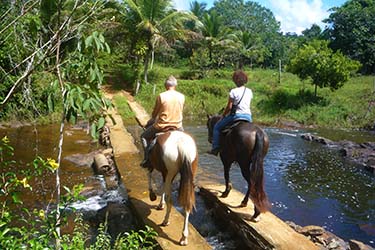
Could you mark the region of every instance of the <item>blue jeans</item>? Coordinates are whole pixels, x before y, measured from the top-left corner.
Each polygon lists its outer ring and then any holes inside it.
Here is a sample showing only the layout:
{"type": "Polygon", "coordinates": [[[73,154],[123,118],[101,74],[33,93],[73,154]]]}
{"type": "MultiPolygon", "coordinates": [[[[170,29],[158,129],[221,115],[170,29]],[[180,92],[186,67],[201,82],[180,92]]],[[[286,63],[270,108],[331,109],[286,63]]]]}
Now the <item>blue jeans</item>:
{"type": "Polygon", "coordinates": [[[234,121],[239,119],[244,120],[248,120],[246,121],[252,122],[252,116],[249,114],[233,114],[235,115],[230,115],[226,116],[217,123],[215,125],[213,131],[213,136],[212,149],[217,150],[215,149],[219,149],[220,146],[219,141],[221,130],[226,126],[230,124],[234,121]]]}

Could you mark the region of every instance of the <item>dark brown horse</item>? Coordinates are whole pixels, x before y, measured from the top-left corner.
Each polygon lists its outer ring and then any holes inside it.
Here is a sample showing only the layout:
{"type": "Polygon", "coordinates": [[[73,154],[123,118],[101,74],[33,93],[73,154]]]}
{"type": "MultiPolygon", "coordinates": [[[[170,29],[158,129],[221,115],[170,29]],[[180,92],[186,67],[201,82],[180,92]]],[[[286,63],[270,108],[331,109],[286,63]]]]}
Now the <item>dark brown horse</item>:
{"type": "Polygon", "coordinates": [[[188,245],[188,223],[189,215],[195,205],[194,179],[198,165],[198,153],[195,141],[191,136],[184,132],[178,131],[173,131],[161,134],[157,136],[156,143],[150,153],[150,163],[148,176],[149,178],[149,186],[150,198],[152,201],[156,200],[156,195],[152,188],[152,183],[151,172],[155,169],[161,172],[163,179],[163,193],[159,204],[158,209],[164,209],[165,203],[167,201],[167,210],[161,226],[167,226],[169,223],[170,211],[171,213],[172,199],[171,194],[173,181],[176,175],[180,172],[180,184],[178,196],[179,205],[184,209],[185,217],[180,245],[188,245]]]}
{"type": "MultiPolygon", "coordinates": [[[[224,167],[224,173],[226,189],[222,194],[222,197],[227,197],[232,188],[232,183],[231,185],[229,174],[232,163],[237,162],[240,167],[242,175],[248,184],[248,189],[240,205],[242,207],[246,207],[248,202],[249,195],[254,204],[254,214],[251,219],[254,221],[259,221],[259,214],[268,210],[269,208],[269,203],[264,188],[264,178],[263,163],[269,147],[269,140],[267,134],[260,128],[252,123],[245,121],[239,121],[220,136],[220,157],[224,167]]],[[[208,116],[207,126],[208,130],[208,141],[212,144],[213,130],[214,126],[223,116],[215,115],[217,116],[208,116]]]]}

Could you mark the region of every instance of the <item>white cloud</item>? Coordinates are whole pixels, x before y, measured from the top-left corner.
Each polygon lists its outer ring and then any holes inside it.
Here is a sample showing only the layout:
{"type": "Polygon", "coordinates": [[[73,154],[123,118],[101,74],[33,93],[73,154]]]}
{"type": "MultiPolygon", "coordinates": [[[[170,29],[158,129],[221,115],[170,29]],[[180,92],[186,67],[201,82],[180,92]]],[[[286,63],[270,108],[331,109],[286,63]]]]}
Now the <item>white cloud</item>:
{"type": "Polygon", "coordinates": [[[190,6],[190,1],[182,0],[173,0],[173,4],[176,9],[179,10],[189,10],[190,6]]]}
{"type": "Polygon", "coordinates": [[[313,23],[317,24],[323,28],[322,20],[329,16],[328,11],[323,8],[322,0],[314,0],[310,1],[306,0],[270,0],[271,5],[271,9],[274,14],[276,19],[280,22],[281,26],[281,30],[284,32],[294,32],[298,34],[302,34],[300,33],[307,28],[310,28],[313,23]]]}

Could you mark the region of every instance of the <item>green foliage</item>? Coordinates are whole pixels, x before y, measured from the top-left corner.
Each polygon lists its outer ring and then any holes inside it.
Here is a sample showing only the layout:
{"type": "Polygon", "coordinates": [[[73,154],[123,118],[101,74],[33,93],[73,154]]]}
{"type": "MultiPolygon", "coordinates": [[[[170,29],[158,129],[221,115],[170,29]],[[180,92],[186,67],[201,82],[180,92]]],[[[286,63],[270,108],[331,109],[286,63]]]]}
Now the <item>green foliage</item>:
{"type": "MultiPolygon", "coordinates": [[[[5,137],[0,140],[0,166],[1,170],[0,179],[0,249],[56,249],[53,239],[57,238],[56,227],[62,226],[56,224],[55,210],[34,209],[23,206],[22,199],[19,194],[27,189],[31,190],[32,188],[29,181],[39,176],[45,176],[45,171],[55,171],[58,167],[57,163],[52,159],[44,160],[38,156],[32,163],[33,169],[25,171],[16,172],[18,163],[13,159],[13,149],[8,138],[5,137]],[[20,211],[14,206],[21,206],[24,215],[15,214],[15,211],[20,211]]],[[[62,235],[60,239],[61,249],[68,250],[103,249],[152,249],[156,246],[155,239],[157,233],[151,228],[147,226],[145,230],[126,232],[114,239],[107,233],[106,223],[100,225],[97,236],[94,243],[90,244],[90,234],[88,225],[84,223],[81,214],[76,214],[75,218],[74,229],[72,233],[62,235]]],[[[73,202],[83,198],[79,195],[84,185],[78,185],[70,189],[65,187],[66,194],[63,196],[62,203],[59,207],[62,208],[61,219],[63,226],[66,222],[67,216],[66,208],[73,202]]]]}
{"type": "Polygon", "coordinates": [[[63,92],[63,110],[65,118],[68,122],[75,123],[79,117],[91,122],[91,135],[94,139],[98,139],[100,129],[105,125],[105,113],[112,105],[109,99],[104,98],[99,90],[103,80],[103,73],[100,69],[96,60],[100,53],[107,52],[108,54],[110,50],[102,34],[95,31],[90,35],[78,41],[77,48],[69,56],[71,63],[62,68],[65,78],[63,84],[56,79],[51,85],[53,90],[48,97],[48,105],[50,110],[54,110],[55,105],[54,101],[59,90],[63,92]]]}
{"type": "Polygon", "coordinates": [[[35,168],[22,171],[17,171],[17,162],[13,159],[13,148],[6,136],[0,142],[0,168],[2,169],[0,177],[0,249],[22,249],[26,248],[37,249],[41,249],[41,246],[47,245],[54,234],[54,229],[50,227],[53,225],[52,221],[47,222],[44,211],[35,209],[31,212],[27,207],[23,207],[21,195],[26,189],[32,190],[32,186],[29,184],[31,179],[43,175],[47,169],[56,169],[56,162],[51,159],[44,160],[38,157],[31,165],[35,168]],[[25,216],[14,214],[16,206],[21,206],[25,216]],[[24,226],[16,226],[14,225],[26,225],[24,226]]]}
{"type": "MultiPolygon", "coordinates": [[[[295,121],[305,126],[314,126],[336,128],[372,128],[374,123],[375,111],[373,104],[375,100],[375,93],[373,77],[354,77],[338,90],[333,92],[328,89],[322,89],[319,96],[314,96],[314,87],[310,85],[303,86],[302,82],[297,76],[290,73],[282,73],[280,85],[278,81],[278,73],[273,70],[256,69],[248,72],[249,82],[245,85],[253,90],[254,96],[251,106],[254,122],[277,126],[281,120],[295,121]]],[[[229,90],[235,86],[231,79],[233,70],[212,70],[207,73],[208,77],[197,80],[185,80],[179,79],[177,89],[186,96],[184,112],[184,122],[190,122],[205,123],[207,114],[217,114],[227,103],[229,90]]],[[[157,94],[165,90],[162,83],[157,84],[156,95],[151,94],[153,89],[151,85],[144,86],[136,97],[137,101],[141,103],[150,114],[157,94]]]]}
{"type": "Polygon", "coordinates": [[[133,231],[129,232],[125,232],[123,235],[119,235],[116,240],[116,242],[113,248],[113,249],[118,250],[124,249],[131,250],[137,250],[139,249],[150,250],[154,249],[157,245],[154,240],[157,235],[157,233],[150,227],[146,226],[146,230],[140,230],[137,232],[133,231]]]}
{"type": "Polygon", "coordinates": [[[80,250],[81,249],[85,249],[88,244],[88,240],[89,229],[88,225],[83,222],[82,214],[78,214],[75,218],[74,223],[75,227],[74,225],[73,233],[69,235],[70,234],[64,234],[61,238],[61,249],[65,250],[74,249],[80,250]]]}
{"type": "Polygon", "coordinates": [[[332,90],[335,90],[342,86],[349,78],[352,73],[358,70],[359,66],[358,62],[349,59],[339,52],[334,52],[328,48],[328,42],[324,41],[314,40],[300,49],[296,55],[291,61],[287,68],[287,70],[298,75],[303,80],[310,78],[315,86],[315,96],[316,94],[316,87],[318,86],[321,88],[328,87],[332,90]]]}
{"type": "Polygon", "coordinates": [[[133,32],[134,39],[131,43],[138,45],[135,49],[137,56],[137,60],[143,59],[144,69],[144,81],[148,83],[148,75],[149,65],[152,69],[152,57],[154,54],[156,48],[162,46],[168,46],[173,41],[177,39],[182,39],[186,36],[187,32],[184,26],[185,22],[193,18],[193,16],[189,13],[172,10],[172,2],[169,0],[154,1],[146,0],[139,1],[127,0],[124,1],[127,23],[133,27],[129,27],[133,32]]]}
{"type": "Polygon", "coordinates": [[[339,50],[346,55],[353,59],[361,62],[363,66],[362,71],[368,74],[375,73],[375,0],[351,0],[346,2],[340,7],[333,8],[329,18],[325,20],[328,28],[326,32],[328,33],[331,42],[330,46],[335,50],[339,50]]]}
{"type": "Polygon", "coordinates": [[[320,105],[324,105],[323,102],[323,98],[315,97],[311,91],[299,91],[295,93],[293,91],[292,93],[287,90],[283,89],[278,89],[270,95],[269,99],[262,99],[262,101],[258,102],[258,108],[269,114],[278,115],[282,114],[288,110],[297,110],[305,106],[312,105],[320,103],[320,105]]]}
{"type": "MultiPolygon", "coordinates": [[[[253,37],[254,45],[252,52],[256,54],[259,59],[263,59],[258,61],[263,64],[258,64],[255,66],[270,66],[275,65],[275,63],[279,58],[278,54],[281,49],[276,46],[281,45],[279,32],[280,26],[273,14],[270,10],[253,1],[233,0],[218,0],[220,1],[215,1],[213,9],[223,18],[224,25],[228,26],[233,30],[239,30],[250,33],[253,37]]],[[[256,64],[256,61],[252,62],[256,64]]]]}
{"type": "Polygon", "coordinates": [[[322,31],[320,27],[316,24],[314,24],[309,28],[304,30],[302,33],[305,39],[310,40],[319,39],[321,36],[322,31]]]}

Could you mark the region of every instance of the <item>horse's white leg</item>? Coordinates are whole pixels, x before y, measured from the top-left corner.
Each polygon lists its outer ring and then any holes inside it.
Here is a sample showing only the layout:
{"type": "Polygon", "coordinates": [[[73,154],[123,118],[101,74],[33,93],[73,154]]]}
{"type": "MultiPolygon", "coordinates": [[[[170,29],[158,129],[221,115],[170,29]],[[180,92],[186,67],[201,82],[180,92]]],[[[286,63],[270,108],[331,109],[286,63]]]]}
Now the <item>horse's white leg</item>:
{"type": "Polygon", "coordinates": [[[165,193],[163,192],[161,196],[160,202],[157,208],[159,210],[163,210],[165,206],[165,193]]]}
{"type": "Polygon", "coordinates": [[[168,175],[164,184],[164,193],[166,197],[167,208],[163,223],[161,224],[164,226],[170,225],[169,224],[169,220],[172,204],[171,190],[172,186],[172,178],[168,175]]]}
{"type": "Polygon", "coordinates": [[[149,171],[148,173],[148,177],[149,193],[149,197],[151,201],[155,201],[156,199],[157,198],[155,193],[152,187],[152,171],[149,171]]]}
{"type": "Polygon", "coordinates": [[[189,212],[185,211],[184,227],[183,228],[182,236],[179,243],[181,244],[179,245],[186,246],[188,243],[188,235],[189,231],[188,233],[189,219],[189,212]]]}

